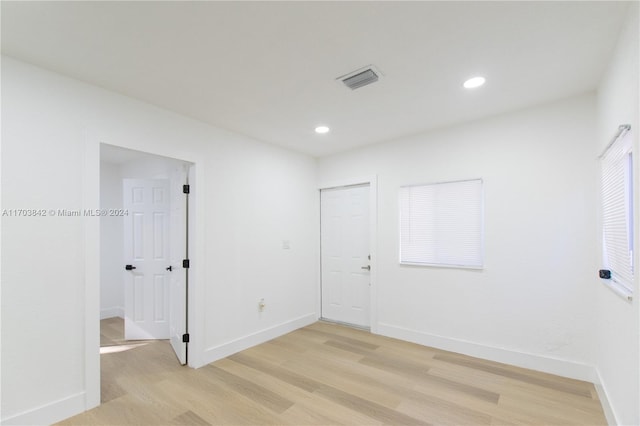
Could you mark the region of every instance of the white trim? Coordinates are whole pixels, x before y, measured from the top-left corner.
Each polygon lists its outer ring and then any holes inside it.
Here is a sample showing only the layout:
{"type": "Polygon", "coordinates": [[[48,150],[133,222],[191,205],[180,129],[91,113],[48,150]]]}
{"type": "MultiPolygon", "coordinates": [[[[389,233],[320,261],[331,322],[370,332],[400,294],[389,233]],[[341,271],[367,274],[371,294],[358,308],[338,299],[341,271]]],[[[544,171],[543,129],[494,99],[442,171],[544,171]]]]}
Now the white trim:
{"type": "Polygon", "coordinates": [[[478,266],[463,265],[447,264],[428,263],[412,262],[402,261],[400,260],[398,265],[405,266],[425,267],[438,268],[463,269],[479,270],[483,270],[485,269],[484,265],[478,266]]]}
{"type": "Polygon", "coordinates": [[[80,392],[59,400],[48,403],[1,420],[1,425],[31,425],[52,424],[63,420],[83,411],[85,406],[85,392],[80,392]]]}
{"type": "Polygon", "coordinates": [[[198,365],[196,368],[216,361],[234,354],[241,351],[279,337],[283,335],[309,325],[317,321],[317,317],[316,313],[311,313],[285,322],[225,343],[215,346],[209,348],[204,351],[202,365],[198,365]]]}
{"type": "Polygon", "coordinates": [[[622,124],[624,125],[619,125],[618,129],[615,134],[614,136],[608,144],[604,149],[602,153],[598,156],[598,160],[602,158],[607,154],[609,150],[613,145],[616,141],[624,137],[631,129],[631,125],[627,124],[622,124]]]}
{"type": "Polygon", "coordinates": [[[600,279],[601,283],[607,288],[614,292],[618,296],[628,302],[633,302],[633,291],[629,290],[625,285],[619,282],[614,279],[604,280],[606,279],[600,279]]]}
{"type": "Polygon", "coordinates": [[[374,176],[360,177],[350,179],[346,179],[336,180],[326,182],[322,182],[318,187],[319,190],[323,190],[335,188],[346,187],[365,184],[371,184],[375,181],[377,181],[377,175],[372,175],[374,176]]]}
{"type": "Polygon", "coordinates": [[[124,309],[125,308],[117,306],[119,307],[113,307],[101,309],[100,314],[100,318],[101,320],[115,317],[124,318],[124,309]]]}
{"type": "Polygon", "coordinates": [[[520,367],[593,383],[596,379],[595,366],[558,358],[549,357],[481,344],[474,342],[426,333],[388,324],[381,323],[378,330],[379,334],[435,348],[520,367]]]}
{"type": "Polygon", "coordinates": [[[606,418],[608,426],[614,426],[619,424],[612,406],[611,406],[609,397],[605,387],[602,381],[598,370],[596,369],[595,373],[596,377],[594,381],[595,388],[606,418]]]}
{"type": "MultiPolygon", "coordinates": [[[[2,376],[2,349],[2,333],[0,333],[0,379],[2,376]]],[[[0,173],[0,211],[4,210],[3,209],[2,186],[1,182],[2,180],[2,173],[0,173]]],[[[0,260],[2,260],[1,250],[2,245],[1,242],[3,238],[2,225],[3,220],[0,220],[0,260]]],[[[0,382],[0,404],[2,404],[2,392],[1,379],[0,382]]],[[[1,64],[3,59],[1,54],[0,56],[0,75],[1,77],[2,69],[1,64]]],[[[0,423],[2,423],[2,410],[0,407],[0,423]]],[[[2,128],[2,114],[0,114],[0,128],[2,128]]],[[[0,261],[0,278],[2,276],[1,272],[2,268],[2,262],[0,261]]],[[[2,157],[1,153],[2,149],[2,145],[0,142],[0,160],[2,157]]],[[[1,301],[1,284],[0,287],[0,306],[2,306],[1,301]]],[[[0,88],[0,100],[1,98],[1,86],[0,88]]],[[[1,161],[0,162],[0,169],[2,168],[1,161]]],[[[1,18],[1,11],[0,16],[1,18]]],[[[0,321],[1,324],[1,318],[0,321]]]]}
{"type": "Polygon", "coordinates": [[[205,209],[206,191],[204,162],[200,160],[182,160],[191,162],[188,172],[189,183],[191,187],[190,198],[190,215],[193,211],[194,219],[189,221],[189,254],[191,259],[197,259],[190,268],[189,279],[188,315],[190,340],[188,348],[188,366],[194,368],[202,365],[204,350],[205,325],[204,321],[206,309],[205,298],[199,294],[204,294],[204,288],[198,284],[205,282],[205,240],[203,231],[205,227],[205,209]],[[198,262],[199,258],[204,261],[198,262]]]}
{"type": "MultiPolygon", "coordinates": [[[[85,283],[85,388],[83,406],[65,416],[69,417],[100,405],[100,355],[99,350],[100,334],[99,330],[100,310],[100,223],[91,217],[86,217],[84,221],[85,283]]],[[[195,182],[191,182],[195,209],[195,221],[190,228],[190,240],[195,248],[189,256],[193,259],[204,259],[204,240],[195,231],[195,227],[204,227],[204,197],[198,194],[204,194],[204,162],[196,157],[177,156],[172,153],[150,150],[146,147],[137,148],[134,144],[128,145],[114,144],[111,138],[85,132],[85,156],[82,173],[83,179],[83,207],[89,209],[99,207],[100,189],[100,144],[102,143],[126,149],[130,149],[191,163],[191,167],[195,169],[195,182]]],[[[197,313],[204,312],[204,298],[198,298],[198,283],[203,282],[204,266],[203,262],[193,262],[190,275],[189,312],[190,335],[189,352],[189,367],[205,365],[201,363],[203,356],[202,344],[204,324],[197,321],[197,313]]],[[[50,419],[39,423],[50,423],[50,419]]]]}
{"type": "Polygon", "coordinates": [[[357,329],[364,330],[368,332],[370,332],[370,327],[353,324],[345,322],[321,317],[319,321],[332,324],[344,326],[357,329]]]}
{"type": "MultiPolygon", "coordinates": [[[[371,257],[370,262],[371,269],[370,274],[370,322],[369,326],[372,333],[378,333],[378,311],[377,272],[378,268],[377,257],[377,190],[378,185],[377,175],[372,175],[367,177],[363,177],[330,181],[321,183],[318,187],[318,198],[322,190],[368,184],[369,188],[369,235],[370,253],[371,257]]],[[[318,318],[321,317],[321,290],[322,286],[321,275],[319,271],[318,286],[318,318]]],[[[321,271],[321,250],[318,250],[318,270],[321,271]]],[[[321,218],[319,215],[318,229],[319,231],[321,218]]],[[[318,248],[320,248],[320,239],[318,242],[318,248]]]]}
{"type": "Polygon", "coordinates": [[[461,179],[446,181],[439,181],[423,183],[412,184],[404,185],[400,185],[400,188],[408,188],[425,186],[434,185],[442,185],[458,183],[462,183],[476,181],[480,180],[483,185],[484,183],[483,178],[470,178],[466,179],[461,179]]]}
{"type": "Polygon", "coordinates": [[[369,236],[370,238],[370,252],[371,256],[370,263],[371,267],[370,280],[370,330],[373,334],[378,332],[378,300],[377,273],[378,269],[377,254],[377,176],[374,175],[369,178],[370,190],[369,198],[370,204],[369,208],[370,220],[369,236]]]}
{"type": "MultiPolygon", "coordinates": [[[[100,404],[100,261],[100,222],[97,218],[86,216],[83,221],[84,243],[85,307],[85,372],[84,407],[71,415],[96,407],[100,404]]],[[[100,205],[100,145],[98,141],[91,140],[85,130],[85,142],[84,146],[85,154],[82,173],[83,177],[83,194],[82,201],[84,209],[93,209],[100,205]]]]}

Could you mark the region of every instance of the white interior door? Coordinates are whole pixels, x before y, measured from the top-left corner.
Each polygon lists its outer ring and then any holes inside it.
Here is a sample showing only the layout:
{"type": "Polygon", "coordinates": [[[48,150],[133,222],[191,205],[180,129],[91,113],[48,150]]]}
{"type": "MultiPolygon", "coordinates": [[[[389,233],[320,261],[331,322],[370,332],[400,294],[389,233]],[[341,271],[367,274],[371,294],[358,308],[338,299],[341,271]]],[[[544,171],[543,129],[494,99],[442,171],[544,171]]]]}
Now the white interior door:
{"type": "Polygon", "coordinates": [[[370,326],[370,303],[369,218],[369,184],[360,186],[336,188],[321,191],[321,256],[322,318],[366,327],[370,326]]]}
{"type": "Polygon", "coordinates": [[[186,165],[180,164],[173,170],[171,178],[171,202],[170,213],[171,227],[170,231],[171,241],[170,253],[172,270],[170,274],[170,320],[169,331],[171,344],[181,364],[185,365],[187,361],[187,344],[182,337],[186,332],[186,308],[187,304],[186,295],[186,277],[188,270],[183,268],[182,261],[187,258],[186,244],[187,226],[186,211],[187,195],[183,193],[183,186],[187,181],[186,165]]]}
{"type": "Polygon", "coordinates": [[[125,339],[169,339],[169,288],[167,267],[170,266],[169,242],[170,204],[169,181],[150,179],[123,179],[123,208],[129,211],[124,222],[124,250],[125,262],[130,269],[125,271],[125,339]]]}

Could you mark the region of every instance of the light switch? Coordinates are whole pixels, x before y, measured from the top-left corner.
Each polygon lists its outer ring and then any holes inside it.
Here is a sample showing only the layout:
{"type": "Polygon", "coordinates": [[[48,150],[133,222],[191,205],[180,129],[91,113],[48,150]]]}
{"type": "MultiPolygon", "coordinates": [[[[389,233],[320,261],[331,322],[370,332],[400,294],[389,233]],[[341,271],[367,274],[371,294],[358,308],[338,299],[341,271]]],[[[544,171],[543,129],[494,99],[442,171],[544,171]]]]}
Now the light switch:
{"type": "Polygon", "coordinates": [[[282,243],[282,248],[286,250],[290,249],[290,241],[288,240],[283,240],[282,243]]]}

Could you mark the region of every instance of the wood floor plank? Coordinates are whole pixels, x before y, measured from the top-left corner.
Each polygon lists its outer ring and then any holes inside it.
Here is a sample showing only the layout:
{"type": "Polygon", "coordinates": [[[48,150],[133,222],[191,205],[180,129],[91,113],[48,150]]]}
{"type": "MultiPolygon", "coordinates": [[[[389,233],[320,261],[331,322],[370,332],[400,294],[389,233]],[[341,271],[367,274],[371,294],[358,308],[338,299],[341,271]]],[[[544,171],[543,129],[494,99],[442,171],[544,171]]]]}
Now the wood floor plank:
{"type": "Polygon", "coordinates": [[[372,349],[366,348],[348,343],[342,340],[328,340],[324,342],[324,345],[339,349],[359,355],[368,355],[372,353],[372,349]]]}
{"type": "Polygon", "coordinates": [[[423,421],[433,424],[454,426],[463,425],[490,425],[493,418],[489,415],[471,410],[438,398],[429,399],[425,398],[419,401],[415,400],[411,400],[403,401],[398,408],[398,411],[415,418],[423,419],[423,421]]]}
{"type": "Polygon", "coordinates": [[[312,424],[329,425],[381,425],[384,423],[364,413],[351,409],[343,404],[339,404],[329,399],[313,394],[311,400],[298,403],[293,406],[281,415],[282,419],[288,423],[296,426],[312,424]],[[324,418],[328,418],[328,421],[320,421],[324,418]]]}
{"type": "MultiPolygon", "coordinates": [[[[544,389],[522,382],[480,371],[471,372],[467,369],[433,367],[429,372],[430,375],[464,383],[471,383],[480,388],[499,394],[509,394],[524,399],[540,399],[550,405],[555,404],[589,411],[602,409],[598,400],[599,399],[587,398],[573,394],[546,388],[544,389]]],[[[458,399],[458,395],[452,394],[450,397],[458,399]]]]}
{"type": "Polygon", "coordinates": [[[471,359],[464,359],[457,356],[439,354],[434,356],[434,359],[440,360],[483,371],[532,384],[586,397],[591,399],[591,391],[581,383],[572,383],[565,380],[550,380],[539,375],[526,374],[519,371],[515,371],[502,365],[500,366],[492,365],[481,360],[471,359]]]}
{"type": "Polygon", "coordinates": [[[395,410],[390,409],[382,405],[341,390],[334,387],[325,385],[313,393],[319,394],[337,403],[353,410],[360,412],[376,419],[385,424],[400,425],[428,425],[428,423],[419,420],[413,417],[404,414],[395,410]]]}
{"type": "MultiPolygon", "coordinates": [[[[315,425],[320,426],[331,425],[348,424],[343,421],[341,421],[337,418],[325,414],[330,413],[335,414],[336,410],[336,404],[332,404],[331,405],[331,409],[323,413],[318,410],[317,406],[309,407],[302,404],[296,404],[290,408],[284,413],[282,414],[283,422],[294,425],[315,425]]],[[[366,424],[373,424],[374,420],[370,418],[366,418],[366,424]]],[[[343,418],[350,418],[355,412],[351,411],[343,418]]]]}
{"type": "Polygon", "coordinates": [[[563,425],[606,425],[604,418],[593,413],[586,413],[576,409],[567,410],[567,407],[555,407],[536,401],[525,399],[515,398],[510,395],[505,395],[500,402],[500,408],[511,413],[521,413],[530,417],[535,417],[543,420],[546,424],[563,425]]]}
{"type": "Polygon", "coordinates": [[[375,344],[369,343],[355,337],[347,337],[343,335],[333,334],[325,331],[319,330],[312,328],[307,329],[301,329],[307,333],[314,333],[325,338],[328,340],[332,340],[339,341],[346,344],[353,346],[360,347],[364,349],[375,350],[380,346],[375,344]]]}
{"type": "Polygon", "coordinates": [[[305,376],[300,375],[281,367],[273,365],[245,353],[239,353],[229,357],[229,359],[244,365],[273,376],[275,379],[283,381],[308,392],[312,392],[318,389],[322,384],[305,376]]]}
{"type": "Polygon", "coordinates": [[[250,398],[237,392],[232,388],[223,383],[218,382],[210,376],[208,371],[191,370],[192,374],[176,377],[174,381],[161,382],[157,387],[162,387],[165,392],[172,393],[176,399],[180,400],[185,409],[192,411],[206,421],[212,424],[240,424],[244,425],[255,424],[277,424],[281,421],[278,416],[263,405],[254,401],[250,398]]]}
{"type": "Polygon", "coordinates": [[[178,416],[171,420],[170,424],[178,426],[211,426],[211,424],[206,421],[192,411],[186,411],[178,416]]]}
{"type": "Polygon", "coordinates": [[[276,371],[268,369],[272,375],[240,363],[234,358],[216,362],[217,366],[265,387],[294,402],[292,406],[280,415],[284,422],[296,425],[305,424],[318,424],[331,425],[344,423],[344,419],[351,419],[360,418],[360,421],[369,424],[377,423],[374,419],[324,399],[316,397],[312,392],[323,386],[317,382],[308,387],[303,384],[303,389],[298,386],[302,383],[300,379],[294,380],[295,386],[280,379],[282,374],[285,370],[276,371]]]}
{"type": "Polygon", "coordinates": [[[326,387],[348,390],[348,393],[360,396],[376,404],[393,409],[399,404],[401,398],[389,388],[383,386],[373,387],[365,384],[352,374],[347,376],[316,362],[311,365],[308,363],[297,361],[289,361],[285,367],[301,375],[314,379],[322,384],[318,390],[314,391],[316,393],[320,390],[326,387]]]}
{"type": "Polygon", "coordinates": [[[243,378],[228,372],[214,365],[210,365],[205,367],[210,375],[220,380],[240,394],[244,395],[256,402],[277,413],[282,413],[291,406],[293,402],[284,398],[272,391],[243,378]]]}
{"type": "Polygon", "coordinates": [[[63,425],[130,425],[143,424],[147,425],[160,424],[166,421],[166,411],[159,412],[150,407],[147,401],[143,401],[133,394],[127,394],[91,410],[87,416],[76,416],[59,423],[63,425]]]}
{"type": "Polygon", "coordinates": [[[444,387],[460,392],[468,394],[487,401],[497,403],[500,395],[495,392],[489,391],[478,387],[469,385],[429,374],[428,368],[413,363],[408,361],[404,363],[400,362],[395,362],[391,359],[387,359],[382,357],[367,357],[360,360],[360,363],[374,367],[386,371],[394,371],[406,376],[414,378],[421,381],[426,384],[444,387]]]}
{"type": "Polygon", "coordinates": [[[425,358],[430,357],[434,354],[439,353],[449,353],[435,348],[428,347],[410,342],[392,338],[381,335],[373,334],[369,331],[346,326],[321,320],[304,328],[314,330],[323,331],[330,334],[358,339],[362,341],[367,342],[380,347],[375,351],[388,350],[396,350],[404,352],[402,356],[406,356],[413,354],[421,358],[425,358]]]}
{"type": "Polygon", "coordinates": [[[303,391],[299,388],[281,380],[274,380],[275,377],[242,364],[227,358],[216,362],[216,366],[232,374],[242,378],[275,393],[286,400],[291,401],[292,405],[312,399],[312,393],[308,391],[303,391]]]}
{"type": "Polygon", "coordinates": [[[104,375],[101,379],[101,403],[105,403],[122,396],[126,395],[127,391],[123,387],[119,385],[116,379],[108,375],[104,375]]]}
{"type": "MultiPolygon", "coordinates": [[[[360,360],[364,355],[356,353],[352,351],[346,351],[342,348],[337,348],[337,347],[325,344],[326,339],[321,342],[307,340],[308,335],[305,333],[298,333],[299,330],[293,333],[294,334],[293,338],[297,338],[306,345],[309,349],[304,356],[315,355],[321,355],[327,358],[332,359],[332,358],[352,361],[356,362],[360,360]]],[[[301,357],[291,358],[292,359],[298,359],[301,357]]]]}

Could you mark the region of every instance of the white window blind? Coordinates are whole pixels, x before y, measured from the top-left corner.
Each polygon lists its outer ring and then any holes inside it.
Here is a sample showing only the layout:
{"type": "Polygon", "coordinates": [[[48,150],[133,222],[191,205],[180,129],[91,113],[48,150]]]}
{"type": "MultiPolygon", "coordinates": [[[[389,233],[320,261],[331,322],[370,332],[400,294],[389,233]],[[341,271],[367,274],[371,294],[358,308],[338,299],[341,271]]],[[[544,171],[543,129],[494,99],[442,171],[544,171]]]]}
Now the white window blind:
{"type": "Polygon", "coordinates": [[[611,280],[631,294],[633,288],[634,272],[633,203],[632,150],[631,133],[623,126],[621,132],[601,157],[601,191],[602,203],[603,263],[604,268],[611,271],[611,280]]]}
{"type": "Polygon", "coordinates": [[[400,201],[400,263],[444,266],[480,268],[483,266],[483,184],[481,179],[463,181],[400,187],[400,201]]]}

